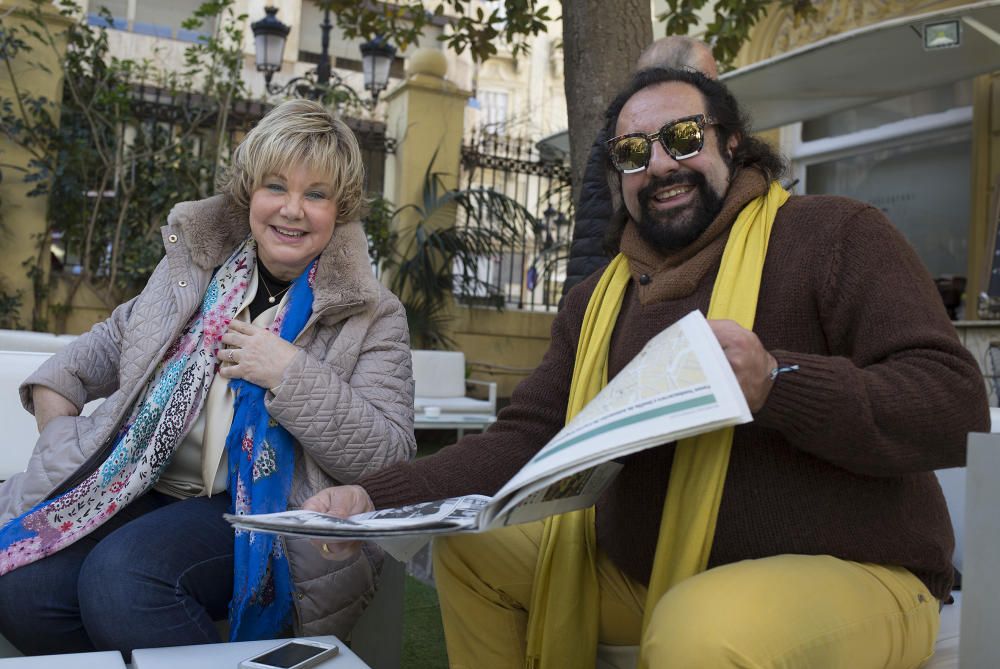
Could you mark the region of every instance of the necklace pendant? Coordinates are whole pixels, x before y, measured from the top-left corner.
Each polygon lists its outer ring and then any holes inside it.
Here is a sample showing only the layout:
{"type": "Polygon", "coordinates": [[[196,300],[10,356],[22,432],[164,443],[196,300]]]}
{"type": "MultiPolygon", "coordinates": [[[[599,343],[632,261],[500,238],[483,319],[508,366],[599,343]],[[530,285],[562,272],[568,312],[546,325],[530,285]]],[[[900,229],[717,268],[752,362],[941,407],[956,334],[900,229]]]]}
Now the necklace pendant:
{"type": "Polygon", "coordinates": [[[274,304],[275,302],[276,301],[274,296],[272,296],[268,298],[268,302],[271,304],[274,304]]]}

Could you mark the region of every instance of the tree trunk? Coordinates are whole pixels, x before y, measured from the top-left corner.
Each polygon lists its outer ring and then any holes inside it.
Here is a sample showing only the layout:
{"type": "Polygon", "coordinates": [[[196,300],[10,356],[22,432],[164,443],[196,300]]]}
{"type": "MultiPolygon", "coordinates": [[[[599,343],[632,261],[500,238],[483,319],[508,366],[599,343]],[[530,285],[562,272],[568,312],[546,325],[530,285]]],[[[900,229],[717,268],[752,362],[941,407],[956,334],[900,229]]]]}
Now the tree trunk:
{"type": "Polygon", "coordinates": [[[562,8],[564,63],[564,78],[572,168],[573,200],[578,203],[580,186],[590,148],[603,124],[606,107],[627,79],[639,55],[652,42],[652,17],[648,0],[563,0],[562,8]]]}

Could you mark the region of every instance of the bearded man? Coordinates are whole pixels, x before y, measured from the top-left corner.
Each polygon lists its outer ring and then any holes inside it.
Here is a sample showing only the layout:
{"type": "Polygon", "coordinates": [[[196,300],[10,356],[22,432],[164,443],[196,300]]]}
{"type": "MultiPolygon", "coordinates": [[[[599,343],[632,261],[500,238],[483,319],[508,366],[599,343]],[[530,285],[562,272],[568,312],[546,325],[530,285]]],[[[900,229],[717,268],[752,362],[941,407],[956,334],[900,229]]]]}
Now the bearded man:
{"type": "MultiPolygon", "coordinates": [[[[602,128],[591,147],[585,168],[574,212],[573,237],[570,245],[563,296],[589,275],[605,266],[610,261],[601,245],[612,213],[612,197],[605,172],[607,160],[607,141],[615,128],[602,128]]],[[[718,79],[717,65],[710,46],[704,42],[687,36],[670,35],[654,41],[642,52],[636,62],[635,71],[656,67],[693,70],[713,79],[718,79]]]]}
{"type": "MultiPolygon", "coordinates": [[[[877,208],[833,196],[789,196],[777,182],[783,163],[769,147],[750,136],[746,120],[724,85],[695,72],[650,69],[637,74],[608,110],[608,165],[619,204],[611,228],[616,258],[602,274],[591,276],[572,291],[553,325],[551,345],[538,369],[520,385],[492,429],[416,462],[393,466],[350,485],[325,490],[306,506],[341,514],[471,493],[493,494],[564,425],[568,411],[576,358],[601,354],[612,379],[653,336],[696,308],[707,314],[755,418],[752,423],[689,441],[669,443],[623,458],[621,472],[589,516],[585,511],[491,532],[436,540],[434,564],[452,667],[593,667],[596,644],[641,645],[642,667],[798,667],[809,668],[917,667],[933,653],[941,603],[952,587],[953,530],[933,469],[963,465],[967,432],[988,430],[986,389],[975,361],[959,342],[931,279],[912,249],[877,208]],[[607,331],[595,331],[587,313],[606,315],[607,331]]],[[[358,547],[330,544],[330,558],[358,547]]]]}

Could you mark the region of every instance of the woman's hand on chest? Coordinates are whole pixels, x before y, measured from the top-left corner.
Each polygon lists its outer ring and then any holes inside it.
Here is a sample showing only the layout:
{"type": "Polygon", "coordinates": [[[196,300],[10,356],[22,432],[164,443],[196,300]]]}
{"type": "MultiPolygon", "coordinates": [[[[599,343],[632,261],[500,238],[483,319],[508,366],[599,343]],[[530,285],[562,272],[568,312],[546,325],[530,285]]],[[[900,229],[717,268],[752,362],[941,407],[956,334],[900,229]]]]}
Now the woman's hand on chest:
{"type": "Polygon", "coordinates": [[[223,377],[245,379],[266,389],[273,388],[280,385],[285,371],[299,351],[298,347],[282,339],[277,335],[261,327],[234,319],[220,341],[227,346],[219,351],[218,358],[222,363],[219,372],[223,377]]]}

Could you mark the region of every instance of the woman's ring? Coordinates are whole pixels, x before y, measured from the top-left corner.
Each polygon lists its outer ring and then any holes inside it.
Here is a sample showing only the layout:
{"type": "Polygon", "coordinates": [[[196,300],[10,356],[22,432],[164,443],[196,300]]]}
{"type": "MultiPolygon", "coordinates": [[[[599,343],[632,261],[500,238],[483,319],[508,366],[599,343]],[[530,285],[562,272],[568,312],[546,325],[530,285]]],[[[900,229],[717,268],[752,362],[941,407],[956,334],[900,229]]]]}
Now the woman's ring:
{"type": "Polygon", "coordinates": [[[228,349],[228,358],[230,363],[235,363],[234,354],[234,350],[232,349],[228,349]]]}

